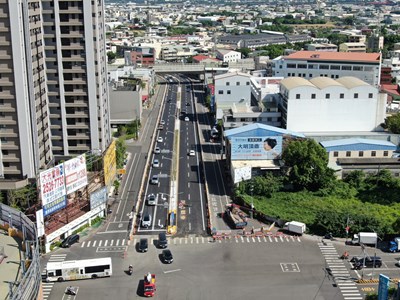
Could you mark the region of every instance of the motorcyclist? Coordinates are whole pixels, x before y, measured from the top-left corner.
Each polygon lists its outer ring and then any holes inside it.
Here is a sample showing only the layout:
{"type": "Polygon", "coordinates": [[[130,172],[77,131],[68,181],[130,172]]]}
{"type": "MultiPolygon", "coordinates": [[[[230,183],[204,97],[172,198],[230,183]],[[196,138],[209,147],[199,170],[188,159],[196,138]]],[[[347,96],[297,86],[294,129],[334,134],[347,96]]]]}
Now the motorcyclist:
{"type": "Polygon", "coordinates": [[[129,272],[131,275],[133,271],[133,267],[130,263],[129,268],[129,272]]]}

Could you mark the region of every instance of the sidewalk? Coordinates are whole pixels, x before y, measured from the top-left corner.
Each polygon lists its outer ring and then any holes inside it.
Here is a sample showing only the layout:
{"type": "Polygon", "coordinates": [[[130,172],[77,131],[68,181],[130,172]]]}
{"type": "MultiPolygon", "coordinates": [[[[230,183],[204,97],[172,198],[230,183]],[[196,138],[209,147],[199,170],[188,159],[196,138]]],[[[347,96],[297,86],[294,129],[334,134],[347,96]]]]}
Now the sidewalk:
{"type": "Polygon", "coordinates": [[[22,258],[21,253],[22,250],[20,241],[13,237],[10,237],[6,231],[0,230],[0,247],[4,247],[5,258],[1,261],[0,266],[0,299],[8,299],[9,295],[9,283],[18,282],[22,273],[20,269],[20,262],[22,258]]]}

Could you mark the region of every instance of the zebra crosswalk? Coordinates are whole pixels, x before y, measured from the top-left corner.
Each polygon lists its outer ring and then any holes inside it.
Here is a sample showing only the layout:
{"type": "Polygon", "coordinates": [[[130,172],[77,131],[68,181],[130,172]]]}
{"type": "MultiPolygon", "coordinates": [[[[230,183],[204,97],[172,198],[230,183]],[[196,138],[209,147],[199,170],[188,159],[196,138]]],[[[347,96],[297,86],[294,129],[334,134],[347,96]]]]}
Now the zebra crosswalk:
{"type": "MultiPolygon", "coordinates": [[[[43,299],[45,300],[49,298],[51,291],[55,283],[56,282],[45,282],[45,280],[42,284],[43,290],[43,299]]],[[[61,262],[65,260],[67,255],[68,254],[55,254],[51,255],[48,261],[49,262],[61,262]]],[[[42,270],[41,275],[43,280],[44,279],[46,278],[46,270],[42,270]]]]}
{"type": "Polygon", "coordinates": [[[357,287],[355,283],[351,278],[350,274],[343,260],[339,258],[337,251],[333,244],[325,242],[326,243],[317,243],[325,259],[327,266],[327,273],[332,276],[334,280],[341,292],[345,300],[362,300],[363,298],[357,287]]]}
{"type": "MultiPolygon", "coordinates": [[[[208,244],[212,242],[219,243],[286,243],[293,242],[297,243],[301,242],[300,237],[294,236],[237,236],[233,237],[224,237],[214,239],[210,237],[180,237],[168,238],[168,243],[171,245],[200,244],[208,244]]],[[[96,248],[117,247],[121,247],[125,246],[134,245],[138,242],[141,237],[138,236],[132,240],[126,239],[113,239],[84,241],[80,243],[80,248],[96,248]]],[[[153,242],[157,241],[157,238],[149,238],[149,243],[153,244],[153,242]]]]}

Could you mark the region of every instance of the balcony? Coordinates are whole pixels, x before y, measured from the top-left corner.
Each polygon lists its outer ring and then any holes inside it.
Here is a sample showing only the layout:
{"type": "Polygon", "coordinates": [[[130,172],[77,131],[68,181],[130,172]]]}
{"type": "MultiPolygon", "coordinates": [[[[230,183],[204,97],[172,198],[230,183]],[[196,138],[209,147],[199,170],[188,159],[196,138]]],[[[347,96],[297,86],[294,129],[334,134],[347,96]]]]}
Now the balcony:
{"type": "Polygon", "coordinates": [[[81,100],[75,100],[72,102],[65,102],[65,107],[87,107],[88,105],[89,104],[85,101],[81,100]]]}

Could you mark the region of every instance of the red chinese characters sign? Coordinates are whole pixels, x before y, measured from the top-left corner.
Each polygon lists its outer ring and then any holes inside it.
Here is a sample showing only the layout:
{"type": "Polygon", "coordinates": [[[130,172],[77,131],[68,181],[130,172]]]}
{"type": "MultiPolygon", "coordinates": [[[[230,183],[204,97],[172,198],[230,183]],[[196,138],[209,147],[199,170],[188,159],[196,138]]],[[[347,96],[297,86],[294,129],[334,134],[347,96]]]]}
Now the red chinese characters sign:
{"type": "Polygon", "coordinates": [[[65,175],[63,163],[59,165],[47,170],[40,173],[40,186],[42,205],[46,205],[66,195],[65,179],[65,175]]]}

